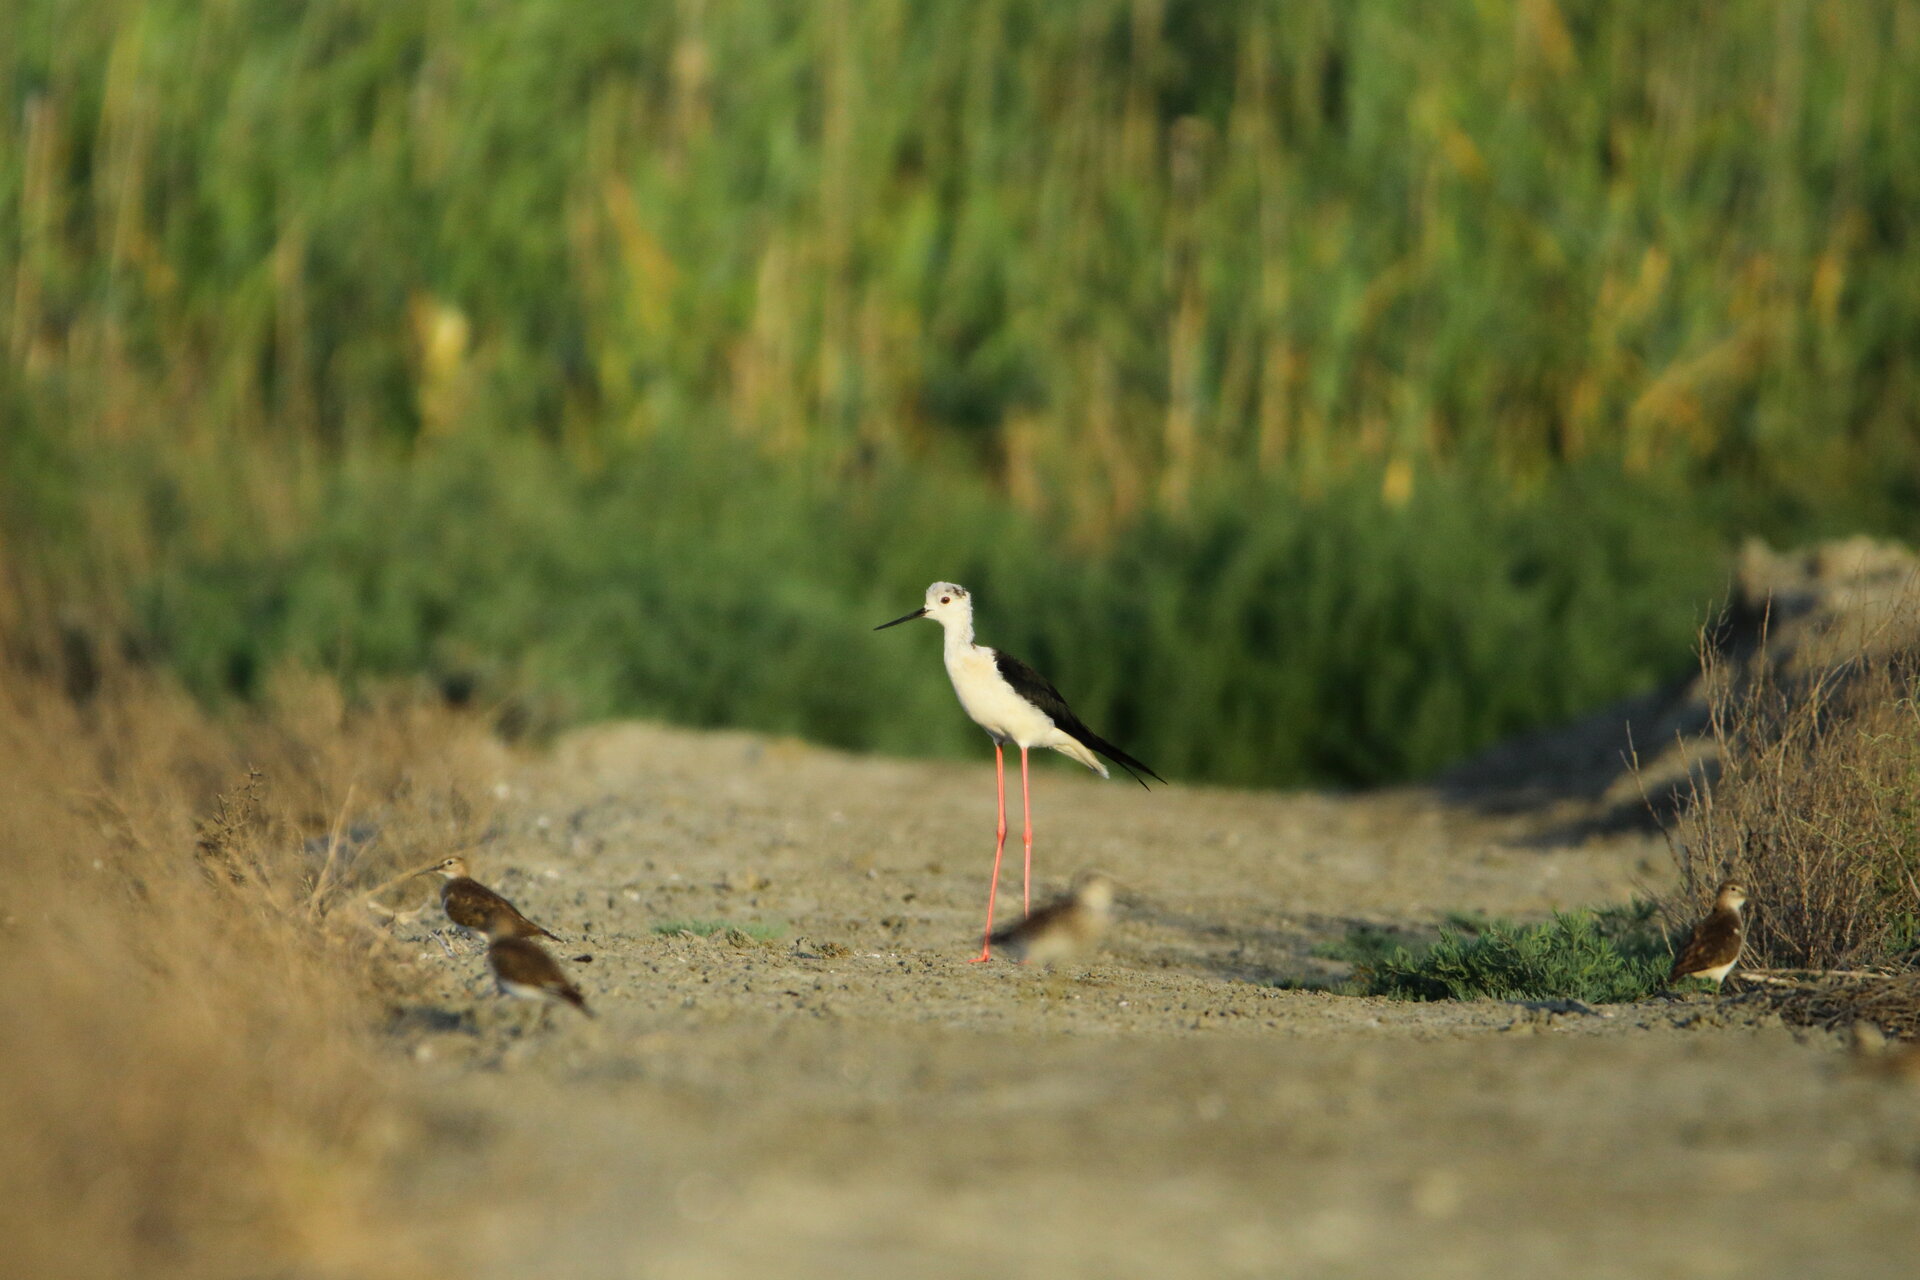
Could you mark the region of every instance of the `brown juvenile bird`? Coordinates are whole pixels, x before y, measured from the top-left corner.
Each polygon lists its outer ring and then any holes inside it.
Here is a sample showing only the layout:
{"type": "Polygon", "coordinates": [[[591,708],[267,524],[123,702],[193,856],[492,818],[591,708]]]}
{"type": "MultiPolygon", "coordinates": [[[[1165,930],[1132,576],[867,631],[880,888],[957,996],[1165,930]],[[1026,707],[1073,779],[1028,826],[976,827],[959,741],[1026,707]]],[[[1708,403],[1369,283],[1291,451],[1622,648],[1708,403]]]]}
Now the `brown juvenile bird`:
{"type": "Polygon", "coordinates": [[[528,938],[509,934],[494,936],[489,945],[488,957],[500,995],[521,999],[570,1004],[589,1017],[594,1016],[580,991],[566,976],[555,959],[537,943],[528,938]]]}
{"type": "Polygon", "coordinates": [[[1093,946],[1108,924],[1116,887],[1111,879],[1100,873],[1082,873],[1067,896],[1028,915],[1023,921],[993,933],[992,943],[1019,963],[1033,962],[1048,966],[1093,946]]]}
{"type": "Polygon", "coordinates": [[[441,901],[447,917],[454,925],[484,937],[509,936],[523,938],[541,937],[558,940],[557,936],[527,918],[507,899],[471,878],[463,857],[448,857],[431,869],[447,879],[441,890],[441,901]]]}
{"type": "Polygon", "coordinates": [[[1745,887],[1730,878],[1719,886],[1713,910],[1695,925],[1673,966],[1667,981],[1669,985],[1684,977],[1697,977],[1711,980],[1719,987],[1739,960],[1744,942],[1745,924],[1740,911],[1748,899],[1745,887]]]}
{"type": "Polygon", "coordinates": [[[1851,1046],[1856,1063],[1868,1073],[1911,1083],[1920,1082],[1920,1043],[1903,1040],[1889,1040],[1879,1027],[1868,1021],[1855,1021],[1851,1029],[1851,1046]]]}

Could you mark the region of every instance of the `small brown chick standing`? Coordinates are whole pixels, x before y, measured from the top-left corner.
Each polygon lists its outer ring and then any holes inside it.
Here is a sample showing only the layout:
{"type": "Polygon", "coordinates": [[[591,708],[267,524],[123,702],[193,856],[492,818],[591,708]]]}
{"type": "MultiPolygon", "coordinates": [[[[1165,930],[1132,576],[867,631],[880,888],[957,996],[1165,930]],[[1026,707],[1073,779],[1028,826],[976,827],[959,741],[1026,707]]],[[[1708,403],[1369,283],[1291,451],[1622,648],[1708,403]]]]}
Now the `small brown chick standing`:
{"type": "Polygon", "coordinates": [[[1869,1021],[1859,1020],[1852,1025],[1850,1037],[1854,1060],[1859,1068],[1869,1074],[1913,1084],[1920,1083],[1920,1043],[1906,1040],[1889,1040],[1879,1027],[1869,1021]]]}
{"type": "Polygon", "coordinates": [[[1099,873],[1086,873],[1077,878],[1069,895],[1037,910],[1018,923],[993,933],[992,944],[1017,962],[1050,965],[1093,947],[1109,922],[1116,887],[1111,879],[1099,873]]]}
{"type": "Polygon", "coordinates": [[[518,999],[570,1004],[588,1017],[594,1016],[579,989],[568,979],[556,960],[537,943],[528,938],[510,935],[494,936],[489,945],[488,958],[500,995],[518,999]]]}
{"type": "Polygon", "coordinates": [[[483,937],[508,936],[522,938],[545,938],[559,940],[554,934],[527,918],[508,900],[491,889],[471,878],[463,857],[448,857],[431,869],[447,879],[441,890],[441,901],[446,915],[454,925],[483,937]]]}
{"type": "Polygon", "coordinates": [[[1741,911],[1748,899],[1747,892],[1739,882],[1729,879],[1719,886],[1714,909],[1695,925],[1673,966],[1667,981],[1669,986],[1685,976],[1709,979],[1719,988],[1739,960],[1744,943],[1745,925],[1741,911]]]}

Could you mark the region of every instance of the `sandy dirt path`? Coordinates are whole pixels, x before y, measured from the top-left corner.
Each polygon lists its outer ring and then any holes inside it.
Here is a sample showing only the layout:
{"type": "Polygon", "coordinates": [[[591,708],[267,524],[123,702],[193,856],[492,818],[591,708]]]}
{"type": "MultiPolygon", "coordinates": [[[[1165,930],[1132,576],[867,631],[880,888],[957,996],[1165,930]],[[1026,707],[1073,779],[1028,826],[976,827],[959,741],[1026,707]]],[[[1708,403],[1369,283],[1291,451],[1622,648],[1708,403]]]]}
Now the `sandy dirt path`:
{"type": "MultiPolygon", "coordinates": [[[[1055,972],[972,964],[991,853],[993,782],[985,766],[870,760],[768,739],[627,724],[577,732],[503,781],[498,835],[474,855],[475,870],[561,933],[600,1019],[552,1016],[541,1027],[483,993],[477,954],[446,956],[414,925],[422,997],[397,1019],[398,1067],[422,1093],[422,1134],[401,1190],[468,1276],[1484,1276],[1552,1269],[1577,1276],[1848,1276],[1904,1274],[1920,1241],[1920,1092],[1858,1072],[1833,1041],[1693,1001],[1567,1013],[1494,1002],[1416,1006],[1301,989],[1342,972],[1312,949],[1357,922],[1421,926],[1454,909],[1518,915],[1623,899],[1667,865],[1657,837],[1583,837],[1574,811],[1486,815],[1426,792],[1277,795],[1104,783],[1050,760],[1035,767],[1038,898],[1085,866],[1106,869],[1127,891],[1104,953],[1055,972]],[[694,937],[656,932],[669,921],[725,921],[771,935],[694,937]]],[[[1000,901],[1018,906],[1017,830],[1000,901]]]]}

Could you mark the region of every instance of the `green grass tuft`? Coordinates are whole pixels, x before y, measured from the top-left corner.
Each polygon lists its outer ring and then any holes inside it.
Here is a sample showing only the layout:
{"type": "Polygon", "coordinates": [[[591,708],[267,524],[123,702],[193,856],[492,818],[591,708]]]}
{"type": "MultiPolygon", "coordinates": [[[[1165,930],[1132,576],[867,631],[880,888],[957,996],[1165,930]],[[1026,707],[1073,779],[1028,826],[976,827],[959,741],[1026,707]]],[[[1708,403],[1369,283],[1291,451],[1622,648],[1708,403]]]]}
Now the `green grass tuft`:
{"type": "Polygon", "coordinates": [[[660,922],[653,926],[653,932],[658,935],[673,936],[690,934],[704,938],[718,936],[736,947],[747,943],[766,944],[779,940],[785,934],[785,926],[776,923],[686,919],[660,922]]]}
{"type": "Polygon", "coordinates": [[[1543,924],[1522,926],[1498,920],[1472,932],[1448,925],[1433,944],[1413,950],[1401,945],[1379,958],[1377,939],[1367,938],[1361,945],[1374,948],[1375,957],[1361,962],[1355,985],[1363,993],[1412,1000],[1473,999],[1527,1000],[1568,999],[1591,1003],[1614,1003],[1645,999],[1660,990],[1670,962],[1652,926],[1651,905],[1635,903],[1632,907],[1558,914],[1543,924]]]}
{"type": "Polygon", "coordinates": [[[1387,961],[1397,952],[1423,953],[1432,943],[1420,939],[1415,931],[1363,924],[1351,927],[1343,937],[1318,944],[1311,951],[1316,957],[1353,964],[1358,972],[1366,972],[1387,961]]]}

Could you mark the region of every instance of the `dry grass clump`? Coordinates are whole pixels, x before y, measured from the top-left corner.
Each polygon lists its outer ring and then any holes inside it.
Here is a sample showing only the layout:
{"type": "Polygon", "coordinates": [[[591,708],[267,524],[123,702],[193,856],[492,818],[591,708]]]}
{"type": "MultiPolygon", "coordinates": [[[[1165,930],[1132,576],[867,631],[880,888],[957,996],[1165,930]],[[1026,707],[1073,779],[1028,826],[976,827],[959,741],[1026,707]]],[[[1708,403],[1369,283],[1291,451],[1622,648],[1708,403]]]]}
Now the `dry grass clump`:
{"type": "Polygon", "coordinates": [[[1751,994],[1748,998],[1759,999],[1789,1023],[1844,1031],[1862,1022],[1870,1023],[1886,1034],[1908,1041],[1920,1040],[1920,974],[1909,972],[1892,975],[1867,977],[1839,976],[1783,988],[1769,986],[1751,994]]]}
{"type": "Polygon", "coordinates": [[[484,735],[446,714],[407,706],[349,709],[324,682],[281,680],[264,710],[231,720],[213,718],[161,680],[137,669],[90,670],[82,681],[31,658],[45,646],[0,646],[0,1020],[0,1227],[10,1275],[79,1277],[421,1275],[393,1209],[382,1207],[407,1127],[374,1056],[382,986],[397,980],[399,964],[356,901],[359,891],[408,862],[419,863],[484,819],[473,799],[494,766],[484,735]]]}
{"type": "Polygon", "coordinates": [[[1671,923],[1683,927],[1704,911],[1720,879],[1738,877],[1751,893],[1746,960],[1748,967],[1823,970],[1911,966],[1920,932],[1920,663],[1913,651],[1871,636],[1815,666],[1772,662],[1764,649],[1737,664],[1709,656],[1708,674],[1712,695],[1711,733],[1718,760],[1717,778],[1696,777],[1673,832],[1682,888],[1662,906],[1671,923]]]}

